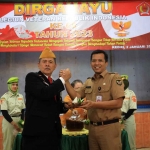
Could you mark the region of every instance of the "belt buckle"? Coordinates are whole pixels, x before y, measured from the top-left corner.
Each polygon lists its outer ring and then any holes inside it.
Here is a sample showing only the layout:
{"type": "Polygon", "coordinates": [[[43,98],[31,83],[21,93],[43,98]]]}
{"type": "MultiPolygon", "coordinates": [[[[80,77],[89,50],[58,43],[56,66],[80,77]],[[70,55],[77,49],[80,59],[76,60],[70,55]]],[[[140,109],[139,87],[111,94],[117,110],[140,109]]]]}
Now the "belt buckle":
{"type": "Polygon", "coordinates": [[[93,122],[93,125],[97,126],[98,124],[95,122],[93,122]]]}

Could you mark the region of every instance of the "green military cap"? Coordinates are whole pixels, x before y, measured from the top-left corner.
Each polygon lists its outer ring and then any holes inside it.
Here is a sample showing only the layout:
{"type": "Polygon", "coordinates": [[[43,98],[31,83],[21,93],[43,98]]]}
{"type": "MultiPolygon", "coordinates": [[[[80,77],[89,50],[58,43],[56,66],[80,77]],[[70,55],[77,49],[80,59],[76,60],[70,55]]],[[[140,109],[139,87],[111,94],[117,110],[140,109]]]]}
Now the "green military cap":
{"type": "Polygon", "coordinates": [[[124,75],[126,74],[122,75],[121,76],[122,79],[127,79],[128,81],[128,75],[124,75]]]}
{"type": "Polygon", "coordinates": [[[8,79],[7,84],[13,83],[17,83],[19,80],[19,78],[17,77],[12,77],[8,79]]]}

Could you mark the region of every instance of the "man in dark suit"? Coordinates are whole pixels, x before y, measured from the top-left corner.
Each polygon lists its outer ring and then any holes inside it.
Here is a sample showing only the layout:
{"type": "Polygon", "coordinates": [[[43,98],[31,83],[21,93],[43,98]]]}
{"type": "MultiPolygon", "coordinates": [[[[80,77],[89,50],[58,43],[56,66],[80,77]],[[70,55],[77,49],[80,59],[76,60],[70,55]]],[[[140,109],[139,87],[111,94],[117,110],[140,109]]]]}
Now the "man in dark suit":
{"type": "Polygon", "coordinates": [[[25,86],[26,102],[26,106],[25,121],[24,128],[22,134],[22,150],[60,150],[61,145],[60,142],[62,133],[62,129],[59,116],[60,113],[65,113],[71,105],[62,103],[62,99],[60,95],[60,92],[64,90],[64,87],[65,81],[69,80],[71,76],[69,69],[66,69],[63,75],[56,80],[55,81],[51,79],[51,76],[56,67],[56,57],[54,53],[48,48],[45,48],[41,54],[39,58],[39,61],[38,66],[40,71],[36,73],[30,72],[32,73],[28,73],[25,79],[25,86]]]}

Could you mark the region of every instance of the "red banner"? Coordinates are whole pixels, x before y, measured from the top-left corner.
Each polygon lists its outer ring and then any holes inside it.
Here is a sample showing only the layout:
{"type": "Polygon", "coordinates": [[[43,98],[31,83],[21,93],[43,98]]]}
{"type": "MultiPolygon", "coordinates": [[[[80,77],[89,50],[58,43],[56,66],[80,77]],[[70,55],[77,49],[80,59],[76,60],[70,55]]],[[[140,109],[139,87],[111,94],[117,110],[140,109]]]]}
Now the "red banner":
{"type": "Polygon", "coordinates": [[[44,49],[44,47],[51,47],[51,49],[55,51],[88,50],[100,49],[107,50],[139,50],[150,49],[150,1],[120,1],[122,2],[116,1],[113,2],[107,1],[103,2],[91,2],[69,3],[6,3],[8,4],[0,3],[0,52],[34,51],[40,51],[44,49]]]}

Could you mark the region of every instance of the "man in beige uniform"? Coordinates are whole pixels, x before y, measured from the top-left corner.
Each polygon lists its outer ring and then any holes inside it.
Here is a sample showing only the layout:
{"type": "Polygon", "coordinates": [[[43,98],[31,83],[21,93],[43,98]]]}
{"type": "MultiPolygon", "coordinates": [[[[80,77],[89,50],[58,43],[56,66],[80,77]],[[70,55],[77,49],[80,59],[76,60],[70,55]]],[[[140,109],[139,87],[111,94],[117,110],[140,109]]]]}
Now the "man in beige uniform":
{"type": "MultiPolygon", "coordinates": [[[[108,56],[104,51],[100,50],[96,50],[92,52],[91,57],[91,66],[93,70],[95,73],[93,77],[87,79],[83,86],[79,89],[77,93],[74,91],[69,82],[68,80],[65,85],[68,93],[71,97],[73,100],[76,96],[79,97],[86,97],[87,101],[83,102],[81,107],[88,110],[88,118],[90,119],[89,134],[89,146],[90,150],[121,150],[121,131],[120,127],[119,120],[121,117],[121,113],[120,109],[122,106],[123,101],[124,97],[124,85],[122,84],[122,80],[119,74],[115,73],[109,73],[106,69],[106,68],[108,64],[108,56]]],[[[62,69],[60,72],[60,76],[64,73],[65,73],[62,69]]]]}

